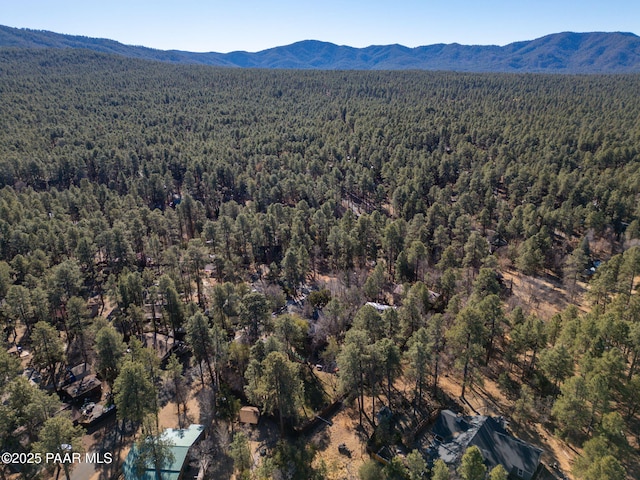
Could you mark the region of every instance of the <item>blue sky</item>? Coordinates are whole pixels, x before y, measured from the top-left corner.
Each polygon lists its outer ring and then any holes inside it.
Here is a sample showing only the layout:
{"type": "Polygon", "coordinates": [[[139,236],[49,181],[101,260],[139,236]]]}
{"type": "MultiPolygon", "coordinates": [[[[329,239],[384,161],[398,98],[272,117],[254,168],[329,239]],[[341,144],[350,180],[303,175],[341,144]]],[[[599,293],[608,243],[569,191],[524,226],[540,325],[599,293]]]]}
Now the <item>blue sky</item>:
{"type": "Polygon", "coordinates": [[[411,47],[441,43],[454,43],[484,45],[494,44],[501,45],[521,40],[529,40],[556,32],[623,31],[640,34],[640,2],[636,0],[423,0],[369,1],[331,0],[314,1],[300,0],[258,1],[254,0],[221,1],[214,0],[0,0],[0,24],[15,27],[47,30],[62,33],[112,39],[127,44],[163,49],[227,52],[235,50],[256,51],[307,39],[312,39],[359,47],[397,43],[411,47]]]}

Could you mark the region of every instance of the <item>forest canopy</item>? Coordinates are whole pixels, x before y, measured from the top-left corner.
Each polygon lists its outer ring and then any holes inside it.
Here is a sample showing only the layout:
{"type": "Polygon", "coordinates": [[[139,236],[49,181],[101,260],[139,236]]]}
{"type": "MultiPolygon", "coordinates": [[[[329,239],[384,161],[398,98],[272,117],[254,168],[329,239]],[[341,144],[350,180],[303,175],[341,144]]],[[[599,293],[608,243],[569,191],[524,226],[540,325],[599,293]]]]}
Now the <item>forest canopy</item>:
{"type": "MultiPolygon", "coordinates": [[[[580,76],[398,72],[240,70],[152,63],[81,51],[0,49],[0,309],[7,343],[16,342],[18,326],[34,350],[35,367],[52,379],[62,363],[84,360],[94,364],[119,399],[143,387],[150,400],[125,419],[140,422],[158,409],[153,383],[157,365],[144,374],[133,357],[121,362],[127,340],[134,357],[147,358],[135,340],[151,329],[184,338],[215,391],[230,389],[278,417],[281,430],[314,402],[300,358],[340,367],[341,388],[354,393],[360,422],[368,418],[375,425],[375,411],[365,411],[365,397],[391,405],[393,382],[403,374],[418,399],[437,383],[442,363],[462,373],[462,394],[485,367],[498,359],[519,375],[520,416],[532,415],[526,398],[551,397],[559,434],[578,443],[606,437],[605,426],[617,409],[629,420],[638,413],[636,365],[639,351],[635,280],[638,269],[640,166],[640,75],[580,76]],[[589,293],[593,309],[584,315],[573,306],[549,320],[504,300],[509,296],[500,271],[507,267],[526,276],[545,276],[563,285],[572,300],[592,277],[589,293]],[[111,319],[86,316],[87,302],[97,299],[116,307],[111,319]],[[280,315],[289,300],[310,292],[306,312],[280,315]],[[319,275],[343,282],[340,294],[319,283],[319,275]],[[396,303],[397,309],[381,312],[364,302],[396,303]],[[589,397],[585,384],[600,388],[601,397],[589,397]],[[229,341],[241,330],[245,343],[229,341]],[[276,372],[290,372],[283,384],[276,372]]],[[[171,369],[176,397],[183,385],[176,361],[171,369]]],[[[601,467],[597,461],[577,465],[587,472],[601,467]]]]}

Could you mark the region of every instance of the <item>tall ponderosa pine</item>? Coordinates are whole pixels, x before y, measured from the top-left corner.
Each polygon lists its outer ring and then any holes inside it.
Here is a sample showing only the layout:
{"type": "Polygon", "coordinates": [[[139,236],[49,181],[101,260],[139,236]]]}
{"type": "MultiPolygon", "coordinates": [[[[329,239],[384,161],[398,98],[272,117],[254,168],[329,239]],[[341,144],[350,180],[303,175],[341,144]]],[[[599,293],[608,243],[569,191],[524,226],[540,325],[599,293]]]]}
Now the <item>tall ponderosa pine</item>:
{"type": "Polygon", "coordinates": [[[201,312],[195,312],[197,313],[188,319],[187,326],[187,340],[192,349],[195,358],[200,365],[205,362],[212,384],[216,385],[216,376],[212,367],[215,353],[215,340],[207,319],[201,312]]]}
{"type": "Polygon", "coordinates": [[[461,397],[465,397],[466,389],[472,378],[478,365],[478,360],[483,352],[487,334],[484,319],[477,309],[471,306],[467,306],[459,312],[455,319],[454,323],[447,333],[447,337],[451,348],[456,352],[456,363],[462,371],[462,384],[461,397]]]}
{"type": "Polygon", "coordinates": [[[97,357],[97,363],[96,365],[97,371],[101,373],[111,388],[113,388],[114,381],[118,376],[126,347],[121,336],[113,326],[107,325],[99,330],[96,334],[95,341],[95,349],[97,357]]]}
{"type": "Polygon", "coordinates": [[[355,393],[357,399],[360,425],[362,425],[362,419],[364,411],[364,397],[366,382],[367,366],[368,360],[367,355],[369,343],[369,339],[367,333],[361,330],[355,329],[351,329],[347,334],[341,350],[337,358],[337,362],[339,369],[339,379],[341,388],[344,393],[355,393]]]}
{"type": "Polygon", "coordinates": [[[405,352],[404,357],[408,364],[407,377],[414,381],[414,398],[413,403],[415,412],[422,402],[423,398],[423,393],[427,388],[429,375],[433,358],[433,351],[434,344],[426,329],[423,327],[416,331],[411,337],[408,342],[408,350],[405,352]]]}
{"type": "Polygon", "coordinates": [[[157,393],[154,383],[150,377],[148,368],[142,363],[137,361],[127,360],[124,364],[119,374],[114,383],[113,389],[118,419],[135,423],[141,423],[149,414],[156,415],[158,410],[157,393]]]}
{"type": "Polygon", "coordinates": [[[41,321],[35,325],[31,337],[33,349],[33,363],[38,368],[44,369],[47,373],[47,379],[51,381],[56,389],[58,388],[56,376],[59,364],[64,360],[64,351],[62,341],[57,330],[48,323],[41,321]]]}
{"type": "Polygon", "coordinates": [[[240,318],[247,329],[249,338],[254,342],[258,337],[260,326],[268,320],[269,307],[267,299],[262,293],[256,292],[252,292],[243,296],[240,303],[240,318]]]}
{"type": "Polygon", "coordinates": [[[272,351],[262,361],[261,374],[255,383],[249,379],[249,388],[254,388],[252,396],[261,401],[261,405],[264,412],[270,414],[278,412],[279,423],[281,434],[284,435],[284,420],[296,420],[298,416],[298,411],[302,404],[304,388],[299,371],[299,367],[296,363],[292,362],[281,352],[272,351]],[[251,387],[252,383],[256,387],[251,387]]]}

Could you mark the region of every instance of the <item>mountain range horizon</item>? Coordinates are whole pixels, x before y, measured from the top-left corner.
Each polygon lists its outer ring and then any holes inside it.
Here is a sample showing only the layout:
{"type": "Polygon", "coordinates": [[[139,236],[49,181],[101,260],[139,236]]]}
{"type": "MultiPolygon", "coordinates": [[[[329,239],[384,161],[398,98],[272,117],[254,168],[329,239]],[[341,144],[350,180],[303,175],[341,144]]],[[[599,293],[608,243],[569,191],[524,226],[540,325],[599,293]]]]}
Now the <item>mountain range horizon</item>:
{"type": "Polygon", "coordinates": [[[541,73],[640,73],[640,36],[630,32],[564,32],[546,35],[537,39],[513,42],[503,46],[491,45],[464,45],[457,43],[441,43],[416,47],[408,47],[398,44],[376,45],[360,48],[317,40],[303,40],[287,45],[251,52],[238,50],[227,53],[208,52],[200,53],[177,50],[161,50],[143,46],[126,45],[114,40],[63,34],[42,30],[0,26],[0,48],[77,48],[141,59],[184,64],[197,64],[224,67],[280,69],[371,70],[445,70],[470,72],[541,73]]]}

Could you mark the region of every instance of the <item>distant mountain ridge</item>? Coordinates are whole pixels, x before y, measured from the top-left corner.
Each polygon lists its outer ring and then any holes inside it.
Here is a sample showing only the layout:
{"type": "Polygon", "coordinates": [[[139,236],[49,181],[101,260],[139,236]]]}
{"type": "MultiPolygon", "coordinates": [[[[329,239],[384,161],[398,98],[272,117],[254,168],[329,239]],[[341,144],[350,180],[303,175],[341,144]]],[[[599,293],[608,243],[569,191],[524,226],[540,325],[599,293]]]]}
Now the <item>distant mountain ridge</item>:
{"type": "Polygon", "coordinates": [[[197,53],[174,50],[165,51],[139,46],[130,46],[111,40],[0,26],[0,47],[29,48],[70,48],[83,49],[141,59],[184,64],[200,64],[226,67],[280,69],[373,70],[442,70],[476,72],[548,73],[629,73],[640,72],[640,37],[632,33],[614,32],[573,33],[567,32],[548,35],[534,40],[517,42],[502,46],[471,46],[456,44],[439,44],[410,48],[398,44],[357,48],[313,40],[307,40],[254,53],[240,51],[228,53],[197,53]]]}

